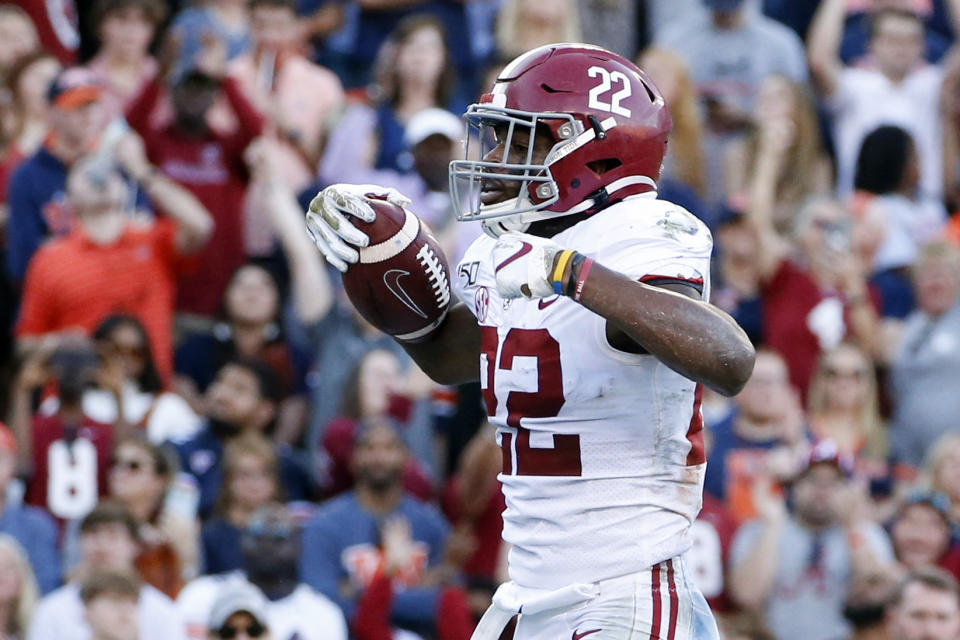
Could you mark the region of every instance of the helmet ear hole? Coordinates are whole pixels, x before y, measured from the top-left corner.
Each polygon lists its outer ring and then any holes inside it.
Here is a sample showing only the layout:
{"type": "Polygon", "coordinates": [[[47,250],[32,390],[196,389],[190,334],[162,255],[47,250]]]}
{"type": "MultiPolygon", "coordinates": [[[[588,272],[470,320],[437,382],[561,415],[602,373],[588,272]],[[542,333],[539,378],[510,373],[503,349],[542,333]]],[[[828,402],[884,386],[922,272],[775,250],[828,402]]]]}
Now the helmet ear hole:
{"type": "Polygon", "coordinates": [[[598,177],[609,171],[617,168],[623,164],[618,158],[608,158],[599,160],[592,161],[586,164],[587,168],[593,172],[598,177]]]}

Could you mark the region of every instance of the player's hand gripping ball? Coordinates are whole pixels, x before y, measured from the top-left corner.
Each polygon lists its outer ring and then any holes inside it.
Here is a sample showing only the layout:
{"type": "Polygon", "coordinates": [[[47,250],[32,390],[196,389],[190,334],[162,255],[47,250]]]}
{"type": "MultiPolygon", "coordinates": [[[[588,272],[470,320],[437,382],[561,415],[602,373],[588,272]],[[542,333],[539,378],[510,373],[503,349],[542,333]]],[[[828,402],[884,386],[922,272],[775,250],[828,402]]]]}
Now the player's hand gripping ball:
{"type": "Polygon", "coordinates": [[[373,185],[340,185],[328,186],[312,200],[306,215],[308,232],[325,258],[343,273],[344,288],[350,300],[363,317],[377,328],[401,340],[416,341],[426,336],[443,321],[451,302],[448,270],[445,257],[426,225],[405,208],[410,201],[395,190],[373,185]]]}

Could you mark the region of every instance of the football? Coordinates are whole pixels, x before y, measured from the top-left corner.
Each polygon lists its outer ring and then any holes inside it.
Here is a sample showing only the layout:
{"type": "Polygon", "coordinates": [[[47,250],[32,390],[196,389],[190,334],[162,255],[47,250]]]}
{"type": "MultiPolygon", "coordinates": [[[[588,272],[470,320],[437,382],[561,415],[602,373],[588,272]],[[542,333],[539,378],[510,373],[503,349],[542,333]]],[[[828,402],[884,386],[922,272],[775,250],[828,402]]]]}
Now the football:
{"type": "Polygon", "coordinates": [[[424,337],[442,322],[451,301],[448,269],[443,253],[430,231],[415,215],[387,201],[370,196],[369,202],[377,216],[371,224],[353,217],[350,221],[370,238],[369,246],[359,249],[359,262],[351,265],[343,276],[344,288],[351,302],[363,317],[381,331],[400,339],[414,342],[424,337]]]}

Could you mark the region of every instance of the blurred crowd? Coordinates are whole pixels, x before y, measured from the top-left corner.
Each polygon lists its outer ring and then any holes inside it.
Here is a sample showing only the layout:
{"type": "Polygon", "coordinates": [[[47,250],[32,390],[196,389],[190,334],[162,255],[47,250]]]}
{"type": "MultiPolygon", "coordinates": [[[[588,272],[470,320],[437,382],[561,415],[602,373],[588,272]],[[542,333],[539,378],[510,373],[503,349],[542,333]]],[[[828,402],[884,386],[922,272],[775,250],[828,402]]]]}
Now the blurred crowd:
{"type": "Polygon", "coordinates": [[[736,398],[703,397],[708,462],[703,511],[691,530],[690,563],[729,640],[955,640],[960,637],[960,217],[960,17],[960,0],[73,0],[0,3],[0,491],[0,640],[125,640],[233,638],[466,640],[505,574],[499,452],[476,385],[437,387],[396,346],[357,315],[305,233],[302,211],[319,188],[342,181],[398,188],[437,233],[453,268],[480,228],[457,223],[447,191],[447,163],[461,152],[461,114],[513,56],[559,40],[593,42],[637,61],[665,95],[675,122],[658,194],[691,210],[711,227],[715,242],[713,302],[734,316],[759,348],[753,378],[736,398]]]}

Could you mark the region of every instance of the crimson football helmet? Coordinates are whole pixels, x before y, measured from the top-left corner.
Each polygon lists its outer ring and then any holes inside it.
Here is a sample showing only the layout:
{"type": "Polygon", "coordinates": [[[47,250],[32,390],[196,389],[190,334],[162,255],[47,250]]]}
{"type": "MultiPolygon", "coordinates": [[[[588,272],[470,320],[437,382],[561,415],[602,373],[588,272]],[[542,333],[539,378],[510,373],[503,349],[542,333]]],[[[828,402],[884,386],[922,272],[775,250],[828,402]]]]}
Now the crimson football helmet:
{"type": "Polygon", "coordinates": [[[598,210],[630,195],[655,190],[672,122],[667,106],[657,88],[630,60],[593,45],[564,43],[543,46],[525,53],[506,66],[499,76],[491,93],[484,95],[463,114],[467,122],[466,159],[450,163],[450,189],[459,220],[482,220],[485,232],[496,237],[506,231],[525,231],[533,221],[598,210]],[[484,192],[510,182],[520,182],[519,195],[504,201],[484,203],[484,192]],[[552,136],[552,147],[541,162],[535,162],[534,149],[537,130],[552,136]],[[480,154],[470,148],[475,140],[480,144],[480,154]]]}

